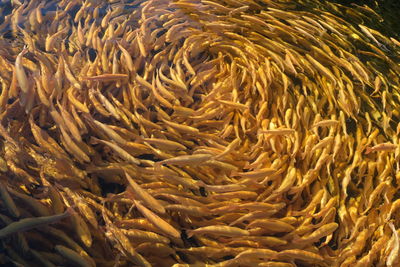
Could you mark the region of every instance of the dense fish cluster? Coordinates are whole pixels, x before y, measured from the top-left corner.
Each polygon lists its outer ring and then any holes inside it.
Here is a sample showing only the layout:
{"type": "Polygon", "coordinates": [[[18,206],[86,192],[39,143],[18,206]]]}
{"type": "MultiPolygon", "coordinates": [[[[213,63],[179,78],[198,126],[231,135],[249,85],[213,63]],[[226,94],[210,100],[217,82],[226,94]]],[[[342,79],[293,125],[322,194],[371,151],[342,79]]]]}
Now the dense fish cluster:
{"type": "Polygon", "coordinates": [[[0,264],[20,266],[211,266],[260,266],[279,267],[302,266],[399,266],[400,190],[400,42],[373,29],[381,20],[380,16],[366,6],[347,7],[315,0],[161,0],[109,1],[91,0],[31,1],[2,1],[0,8],[0,156],[0,264]]]}

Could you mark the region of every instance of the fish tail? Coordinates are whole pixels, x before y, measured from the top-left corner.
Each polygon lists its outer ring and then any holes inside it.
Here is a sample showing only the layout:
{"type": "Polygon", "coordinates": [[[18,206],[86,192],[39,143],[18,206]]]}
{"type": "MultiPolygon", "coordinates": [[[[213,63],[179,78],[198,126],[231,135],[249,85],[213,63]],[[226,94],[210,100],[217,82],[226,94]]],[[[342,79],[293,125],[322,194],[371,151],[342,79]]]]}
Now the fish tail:
{"type": "Polygon", "coordinates": [[[372,152],[372,148],[368,146],[367,148],[366,146],[365,154],[370,154],[372,152]]]}
{"type": "Polygon", "coordinates": [[[231,173],[231,176],[238,176],[239,174],[239,172],[235,170],[234,169],[231,173]]]}
{"type": "Polygon", "coordinates": [[[194,234],[193,230],[186,230],[186,235],[187,233],[188,238],[191,238],[194,234]]]}
{"type": "Polygon", "coordinates": [[[302,243],[302,239],[299,235],[295,234],[294,235],[293,241],[292,239],[293,244],[297,244],[302,243]]]}

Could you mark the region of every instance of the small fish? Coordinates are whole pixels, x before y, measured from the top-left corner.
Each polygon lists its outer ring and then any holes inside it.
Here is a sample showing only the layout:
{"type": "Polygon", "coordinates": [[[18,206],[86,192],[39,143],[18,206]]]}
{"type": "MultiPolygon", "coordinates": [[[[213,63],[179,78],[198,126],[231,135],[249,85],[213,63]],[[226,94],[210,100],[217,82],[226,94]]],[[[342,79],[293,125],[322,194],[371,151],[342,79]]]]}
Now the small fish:
{"type": "Polygon", "coordinates": [[[339,226],[337,223],[333,222],[322,226],[307,236],[295,239],[294,241],[293,239],[293,243],[298,244],[305,244],[315,242],[321,238],[330,234],[334,232],[339,226]]]}
{"type": "Polygon", "coordinates": [[[399,262],[399,252],[400,242],[398,233],[394,226],[392,222],[391,223],[390,221],[389,226],[393,232],[394,239],[393,246],[390,250],[390,252],[387,258],[386,263],[388,267],[394,266],[395,261],[396,262],[399,262]]]}
{"type": "MultiPolygon", "coordinates": [[[[126,229],[128,230],[122,229],[123,233],[130,238],[134,239],[137,242],[141,242],[141,241],[154,243],[155,242],[159,243],[168,244],[170,243],[170,239],[154,232],[154,230],[150,231],[146,231],[132,228],[134,229],[126,229]]],[[[155,231],[159,231],[157,227],[154,227],[155,231]]]]}
{"type": "Polygon", "coordinates": [[[19,85],[22,91],[21,104],[23,107],[26,103],[29,91],[30,91],[29,85],[29,81],[23,66],[22,63],[22,59],[25,54],[28,53],[28,49],[29,48],[25,47],[23,49],[18,55],[15,62],[15,67],[16,75],[18,82],[19,85]]]}
{"type": "Polygon", "coordinates": [[[137,197],[145,204],[151,209],[161,214],[165,214],[165,209],[158,200],[157,200],[144,189],[134,181],[130,175],[126,172],[125,171],[125,175],[134,194],[137,197]]]}
{"type": "Polygon", "coordinates": [[[359,24],[358,26],[359,26],[363,33],[367,35],[367,37],[374,41],[378,46],[382,48],[384,46],[374,37],[369,28],[363,25],[359,24]]]}
{"type": "Polygon", "coordinates": [[[199,129],[186,125],[173,122],[162,119],[167,125],[177,130],[178,131],[189,134],[196,136],[195,135],[199,134],[199,129]]]}
{"type": "Polygon", "coordinates": [[[89,113],[89,109],[87,108],[86,104],[79,101],[74,95],[74,91],[73,87],[70,87],[67,91],[67,96],[70,102],[74,105],[77,110],[79,110],[84,113],[89,113]]]}
{"type": "Polygon", "coordinates": [[[210,154],[194,154],[190,155],[187,155],[179,156],[161,161],[156,163],[157,167],[163,164],[176,165],[181,166],[201,163],[211,159],[214,156],[210,154]]]}
{"type": "Polygon", "coordinates": [[[115,131],[107,125],[100,122],[94,119],[90,116],[87,116],[87,118],[106,133],[110,139],[118,143],[118,144],[123,146],[124,145],[128,142],[123,138],[115,131]]]}
{"type": "Polygon", "coordinates": [[[5,184],[2,182],[0,182],[0,196],[4,203],[4,205],[8,211],[13,217],[17,218],[20,216],[20,212],[18,208],[12,198],[8,192],[7,187],[3,185],[5,184]]]}
{"type": "Polygon", "coordinates": [[[128,78],[128,75],[126,74],[104,74],[100,75],[87,77],[83,77],[81,78],[82,80],[95,81],[112,81],[126,79],[128,78]]]}
{"type": "Polygon", "coordinates": [[[100,142],[112,148],[120,157],[128,162],[129,162],[136,165],[140,165],[140,161],[131,155],[126,151],[116,144],[108,141],[102,140],[92,137],[92,139],[98,142],[100,142]]]}
{"type": "Polygon", "coordinates": [[[262,248],[252,248],[238,254],[233,260],[233,261],[237,261],[238,263],[243,262],[244,259],[250,260],[250,262],[254,260],[255,258],[260,259],[276,259],[278,252],[273,250],[262,248]]]}
{"type": "Polygon", "coordinates": [[[125,61],[127,65],[127,67],[130,72],[134,72],[135,69],[133,61],[131,56],[129,52],[123,47],[122,47],[120,43],[116,43],[118,44],[118,46],[122,52],[122,54],[124,57],[125,61]]]}
{"type": "Polygon", "coordinates": [[[45,49],[48,53],[49,52],[54,49],[54,46],[57,39],[65,33],[66,33],[70,30],[69,29],[68,27],[64,27],[59,31],[50,36],[51,35],[47,35],[45,42],[45,49]]]}
{"type": "Polygon", "coordinates": [[[223,236],[235,237],[238,236],[238,237],[243,236],[248,236],[250,235],[249,231],[236,227],[231,226],[219,225],[213,225],[211,226],[207,226],[198,228],[194,230],[187,230],[188,237],[192,237],[194,235],[198,235],[211,234],[223,236]]]}
{"type": "Polygon", "coordinates": [[[72,208],[68,208],[64,213],[55,215],[38,217],[30,218],[25,218],[18,221],[12,223],[1,229],[0,230],[0,239],[4,238],[10,235],[20,232],[25,231],[41,226],[48,224],[54,223],[59,221],[70,216],[72,212],[72,208]]]}
{"type": "Polygon", "coordinates": [[[75,143],[66,131],[64,127],[65,126],[60,125],[60,129],[62,137],[64,147],[74,156],[81,162],[90,162],[90,158],[89,157],[82,149],[82,147],[81,147],[75,143]]]}
{"type": "Polygon", "coordinates": [[[383,143],[376,145],[372,147],[366,147],[365,154],[369,154],[373,152],[384,151],[388,152],[392,152],[396,150],[398,147],[398,145],[390,143],[383,143]]]}
{"type": "Polygon", "coordinates": [[[284,128],[279,128],[277,129],[266,130],[262,130],[259,132],[263,134],[276,135],[286,135],[295,133],[295,131],[294,129],[284,128]]]}
{"type": "Polygon", "coordinates": [[[311,56],[308,54],[306,54],[306,57],[317,70],[323,75],[330,79],[333,84],[335,85],[337,84],[337,80],[333,73],[326,67],[324,66],[311,56]]]}
{"type": "Polygon", "coordinates": [[[165,233],[174,238],[179,239],[181,235],[180,232],[171,225],[161,218],[142,205],[141,203],[135,200],[134,199],[134,203],[136,207],[148,220],[165,233]]]}

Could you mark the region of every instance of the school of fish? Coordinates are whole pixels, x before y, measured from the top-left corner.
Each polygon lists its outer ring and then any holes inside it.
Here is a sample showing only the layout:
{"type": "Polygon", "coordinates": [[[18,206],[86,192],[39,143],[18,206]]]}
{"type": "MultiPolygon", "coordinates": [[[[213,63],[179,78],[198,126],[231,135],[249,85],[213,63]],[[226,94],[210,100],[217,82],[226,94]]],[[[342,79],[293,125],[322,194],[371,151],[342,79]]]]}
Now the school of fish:
{"type": "Polygon", "coordinates": [[[0,2],[0,266],[109,266],[240,267],[341,266],[399,266],[400,190],[400,40],[384,35],[374,28],[382,19],[373,9],[359,5],[345,6],[320,0],[135,0],[120,1],[79,0],[16,0],[0,2]]]}

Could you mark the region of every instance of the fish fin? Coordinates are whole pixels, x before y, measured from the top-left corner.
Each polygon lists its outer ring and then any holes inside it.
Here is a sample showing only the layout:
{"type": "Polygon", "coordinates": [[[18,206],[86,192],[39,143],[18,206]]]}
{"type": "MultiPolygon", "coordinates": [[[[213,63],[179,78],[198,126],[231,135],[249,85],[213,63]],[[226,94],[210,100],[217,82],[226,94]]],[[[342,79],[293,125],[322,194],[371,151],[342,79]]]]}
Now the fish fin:
{"type": "Polygon", "coordinates": [[[154,165],[154,170],[157,172],[161,171],[161,167],[162,163],[160,162],[155,162],[154,165]]]}

